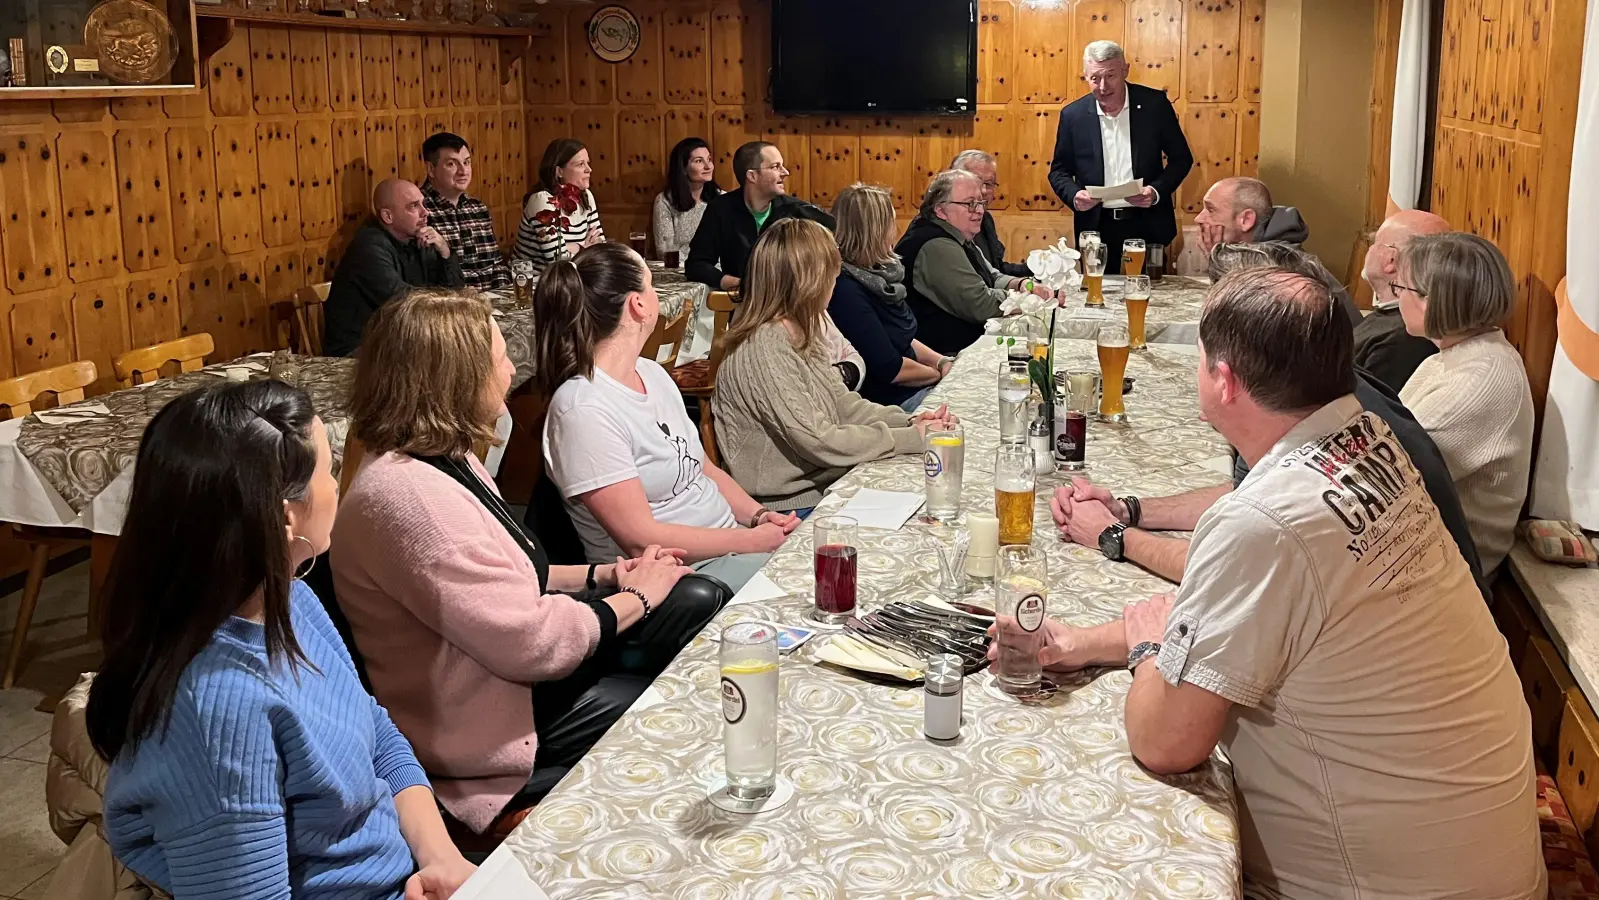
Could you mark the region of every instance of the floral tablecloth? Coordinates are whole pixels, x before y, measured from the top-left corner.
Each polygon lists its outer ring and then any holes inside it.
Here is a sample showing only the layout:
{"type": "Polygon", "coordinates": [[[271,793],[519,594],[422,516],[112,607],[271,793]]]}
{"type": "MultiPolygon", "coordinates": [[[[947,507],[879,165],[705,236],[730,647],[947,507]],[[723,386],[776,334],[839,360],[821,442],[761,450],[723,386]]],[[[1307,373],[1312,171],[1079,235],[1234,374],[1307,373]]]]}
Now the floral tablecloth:
{"type": "MultiPolygon", "coordinates": [[[[1229,898],[1239,894],[1240,862],[1231,770],[1220,758],[1185,776],[1157,779],[1140,768],[1128,752],[1121,711],[1131,680],[1127,671],[1100,671],[1062,679],[1059,692],[1045,702],[1027,705],[996,692],[986,671],[967,678],[963,735],[953,746],[934,745],[921,735],[922,689],[875,684],[814,662],[821,635],[781,661],[780,772],[795,785],[795,797],[781,809],[752,818],[727,814],[709,805],[706,789],[723,774],[717,644],[708,638],[728,622],[749,617],[802,625],[813,591],[812,530],[807,522],[763,569],[789,596],[730,608],[688,647],[636,705],[529,816],[500,849],[552,898],[1125,897],[1229,898]]],[[[1126,425],[1091,424],[1087,475],[1123,491],[1160,496],[1224,481],[1226,444],[1197,418],[1194,348],[1157,345],[1128,363],[1136,382],[1126,425]]],[[[1050,614],[1074,624],[1098,624],[1120,614],[1123,605],[1171,587],[1131,565],[1108,562],[1095,552],[1060,542],[1049,521],[1048,492],[1065,478],[1047,475],[1039,486],[1035,540],[1050,556],[1050,614]]],[[[967,350],[928,403],[946,403],[966,422],[966,508],[992,508],[992,454],[998,442],[995,377],[1001,352],[986,340],[967,350]]],[[[862,607],[936,592],[936,537],[914,520],[898,532],[862,531],[859,562],[862,607]]],[[[838,483],[817,514],[836,508],[862,487],[921,492],[924,477],[914,456],[861,465],[838,483]]],[[[1087,340],[1060,340],[1059,366],[1093,365],[1095,349],[1087,340]]]]}
{"type": "MultiPolygon", "coordinates": [[[[1197,337],[1197,323],[1209,283],[1208,279],[1184,276],[1169,276],[1152,284],[1150,303],[1146,315],[1146,341],[1150,343],[1195,344],[1197,337]]],[[[1086,292],[1080,288],[1069,291],[1066,304],[1057,318],[1057,338],[1094,340],[1101,322],[1110,321],[1126,323],[1126,309],[1122,297],[1122,278],[1107,275],[1104,285],[1105,306],[1098,308],[1086,307],[1086,292]]],[[[990,320],[987,331],[991,334],[996,332],[1002,320],[990,320]]]]}

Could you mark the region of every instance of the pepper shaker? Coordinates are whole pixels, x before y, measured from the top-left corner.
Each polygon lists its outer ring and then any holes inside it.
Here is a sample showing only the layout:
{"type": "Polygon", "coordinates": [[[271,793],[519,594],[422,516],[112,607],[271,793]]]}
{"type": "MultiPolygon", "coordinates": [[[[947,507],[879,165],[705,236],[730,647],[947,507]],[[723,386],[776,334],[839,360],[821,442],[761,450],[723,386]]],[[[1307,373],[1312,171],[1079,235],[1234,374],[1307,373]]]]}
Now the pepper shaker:
{"type": "Polygon", "coordinates": [[[924,677],[924,734],[930,739],[938,741],[952,741],[959,737],[963,706],[963,686],[964,670],[960,657],[954,654],[932,654],[927,659],[924,677]]]}

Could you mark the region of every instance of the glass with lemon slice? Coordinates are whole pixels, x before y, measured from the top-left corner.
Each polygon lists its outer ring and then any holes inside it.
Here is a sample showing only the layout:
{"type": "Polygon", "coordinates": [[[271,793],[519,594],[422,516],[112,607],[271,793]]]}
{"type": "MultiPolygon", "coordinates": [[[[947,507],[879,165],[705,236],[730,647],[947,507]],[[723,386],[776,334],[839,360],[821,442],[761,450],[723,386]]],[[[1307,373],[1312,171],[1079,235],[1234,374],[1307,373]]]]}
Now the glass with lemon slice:
{"type": "Polygon", "coordinates": [[[961,511],[964,451],[964,431],[958,423],[930,423],[926,433],[924,448],[924,467],[926,498],[924,510],[925,518],[930,521],[954,525],[959,519],[961,511]]]}
{"type": "Polygon", "coordinates": [[[727,626],[722,633],[720,655],[720,686],[724,724],[724,748],[728,795],[738,801],[761,801],[771,796],[776,786],[777,768],[778,649],[776,628],[766,623],[743,621],[727,626]]]}

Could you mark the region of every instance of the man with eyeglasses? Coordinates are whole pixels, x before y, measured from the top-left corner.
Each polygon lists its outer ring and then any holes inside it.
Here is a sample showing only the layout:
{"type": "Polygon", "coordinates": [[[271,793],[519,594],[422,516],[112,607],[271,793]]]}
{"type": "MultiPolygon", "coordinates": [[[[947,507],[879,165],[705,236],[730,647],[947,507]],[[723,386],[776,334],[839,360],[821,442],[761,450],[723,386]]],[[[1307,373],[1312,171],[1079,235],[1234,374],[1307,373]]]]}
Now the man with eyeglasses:
{"type": "Polygon", "coordinates": [[[1025,263],[1013,263],[1005,261],[1006,248],[999,236],[994,218],[989,209],[995,201],[999,187],[997,161],[994,156],[982,150],[968,149],[959,153],[950,164],[949,169],[966,171],[977,177],[981,184],[980,198],[985,205],[981,227],[974,241],[995,269],[1006,275],[1027,277],[1033,274],[1025,263]]]}
{"type": "Polygon", "coordinates": [[[740,183],[739,188],[710,199],[691,243],[684,271],[687,279],[708,285],[714,290],[737,291],[741,284],[752,248],[763,231],[773,223],[789,218],[802,218],[818,222],[831,230],[836,226],[833,217],[811,204],[786,195],[786,179],[789,173],[779,149],[770,142],[755,141],[741,145],[733,156],[733,169],[740,183]]]}
{"type": "Polygon", "coordinates": [[[1408,334],[1400,314],[1397,288],[1393,280],[1397,273],[1397,261],[1401,250],[1416,236],[1445,233],[1452,230],[1446,220],[1432,213],[1420,210],[1405,210],[1390,216],[1376,231],[1364,262],[1363,277],[1373,289],[1373,310],[1358,323],[1354,331],[1356,363],[1396,393],[1402,389],[1422,361],[1438,352],[1437,346],[1430,340],[1408,334]]]}

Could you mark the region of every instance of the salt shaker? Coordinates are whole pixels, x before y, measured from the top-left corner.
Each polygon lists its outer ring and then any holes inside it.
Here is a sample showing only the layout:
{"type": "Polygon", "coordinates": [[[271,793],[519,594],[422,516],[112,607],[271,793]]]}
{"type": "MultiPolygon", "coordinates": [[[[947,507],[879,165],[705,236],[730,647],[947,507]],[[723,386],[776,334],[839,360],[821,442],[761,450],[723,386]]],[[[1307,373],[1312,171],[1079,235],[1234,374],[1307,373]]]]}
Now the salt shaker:
{"type": "Polygon", "coordinates": [[[1034,454],[1034,462],[1035,474],[1040,475],[1051,474],[1054,470],[1054,459],[1052,447],[1052,426],[1042,414],[1028,426],[1028,443],[1034,454]]]}
{"type": "Polygon", "coordinates": [[[925,690],[924,705],[924,735],[930,739],[940,741],[952,741],[959,737],[963,705],[963,684],[964,670],[960,657],[954,654],[932,654],[927,659],[924,677],[925,690]]]}

